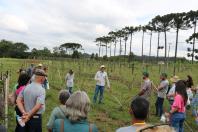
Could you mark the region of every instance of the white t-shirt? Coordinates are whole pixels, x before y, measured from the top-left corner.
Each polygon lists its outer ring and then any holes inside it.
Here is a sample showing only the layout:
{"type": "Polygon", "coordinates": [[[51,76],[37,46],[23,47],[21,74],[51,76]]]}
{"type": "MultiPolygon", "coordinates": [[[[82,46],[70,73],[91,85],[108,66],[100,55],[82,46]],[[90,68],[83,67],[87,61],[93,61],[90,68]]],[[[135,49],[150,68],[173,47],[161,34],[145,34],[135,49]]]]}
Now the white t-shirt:
{"type": "Polygon", "coordinates": [[[98,71],[95,76],[95,78],[96,82],[97,80],[96,85],[101,86],[105,86],[105,80],[107,80],[107,86],[110,87],[110,85],[108,77],[106,72],[98,71]]]}
{"type": "Polygon", "coordinates": [[[74,74],[70,75],[72,74],[67,73],[67,75],[65,77],[67,87],[73,87],[74,83],[74,74]]]}
{"type": "MultiPolygon", "coordinates": [[[[175,84],[173,84],[168,93],[168,95],[172,94],[171,95],[175,93],[175,84]]],[[[174,97],[170,97],[170,100],[174,100],[174,97]]]]}

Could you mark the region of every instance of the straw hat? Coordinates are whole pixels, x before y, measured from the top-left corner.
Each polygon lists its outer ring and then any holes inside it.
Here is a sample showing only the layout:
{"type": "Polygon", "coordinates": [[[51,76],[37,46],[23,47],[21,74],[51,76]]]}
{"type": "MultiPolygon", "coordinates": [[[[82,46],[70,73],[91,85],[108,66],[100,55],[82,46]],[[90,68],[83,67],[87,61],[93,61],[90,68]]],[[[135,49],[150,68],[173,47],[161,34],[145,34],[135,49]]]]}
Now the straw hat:
{"type": "Polygon", "coordinates": [[[101,65],[100,68],[105,68],[105,65],[101,65]]]}
{"type": "Polygon", "coordinates": [[[40,62],[40,64],[38,64],[38,67],[42,67],[43,66],[40,62]]]}
{"type": "Polygon", "coordinates": [[[174,83],[176,83],[179,79],[179,77],[178,76],[174,76],[170,78],[170,81],[174,83]]]}

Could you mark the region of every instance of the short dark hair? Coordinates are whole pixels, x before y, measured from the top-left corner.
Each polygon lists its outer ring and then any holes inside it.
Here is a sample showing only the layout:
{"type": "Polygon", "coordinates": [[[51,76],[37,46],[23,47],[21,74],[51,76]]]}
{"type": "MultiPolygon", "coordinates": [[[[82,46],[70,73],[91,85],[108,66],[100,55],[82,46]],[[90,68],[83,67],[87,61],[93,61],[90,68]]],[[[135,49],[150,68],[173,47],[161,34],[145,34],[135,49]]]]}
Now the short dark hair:
{"type": "Polygon", "coordinates": [[[137,119],[141,120],[145,120],[147,117],[149,110],[149,103],[145,98],[141,97],[137,97],[136,99],[131,102],[131,109],[133,112],[134,117],[137,119]]]}
{"type": "Polygon", "coordinates": [[[149,73],[147,72],[143,72],[143,76],[148,77],[149,77],[149,73]]]}
{"type": "Polygon", "coordinates": [[[161,73],[161,76],[165,78],[169,77],[168,76],[167,73],[161,73]]]}
{"type": "Polygon", "coordinates": [[[60,103],[65,105],[66,102],[70,96],[70,94],[68,90],[61,90],[59,94],[59,99],[60,103]]]}

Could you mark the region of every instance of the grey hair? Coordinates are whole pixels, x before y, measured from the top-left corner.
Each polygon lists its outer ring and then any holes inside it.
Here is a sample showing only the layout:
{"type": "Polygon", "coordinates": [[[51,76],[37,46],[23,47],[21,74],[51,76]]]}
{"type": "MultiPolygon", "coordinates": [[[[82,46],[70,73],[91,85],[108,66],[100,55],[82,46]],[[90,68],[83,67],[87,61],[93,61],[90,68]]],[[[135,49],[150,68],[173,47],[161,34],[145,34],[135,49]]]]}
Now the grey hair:
{"type": "Polygon", "coordinates": [[[81,91],[75,91],[77,92],[73,93],[67,101],[66,104],[66,109],[65,113],[69,120],[73,122],[78,121],[82,119],[86,119],[87,117],[87,115],[90,109],[90,100],[87,94],[85,93],[87,92],[81,91]]]}
{"type": "Polygon", "coordinates": [[[60,103],[65,105],[66,102],[70,96],[70,94],[68,90],[61,90],[59,93],[59,99],[60,103]]]}

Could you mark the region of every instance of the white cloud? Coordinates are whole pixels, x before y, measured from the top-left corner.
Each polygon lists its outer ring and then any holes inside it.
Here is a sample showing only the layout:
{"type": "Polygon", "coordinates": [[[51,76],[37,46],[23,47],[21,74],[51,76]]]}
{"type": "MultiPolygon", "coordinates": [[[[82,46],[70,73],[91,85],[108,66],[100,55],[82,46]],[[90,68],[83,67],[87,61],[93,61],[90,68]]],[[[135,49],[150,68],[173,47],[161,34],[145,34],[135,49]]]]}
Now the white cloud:
{"type": "Polygon", "coordinates": [[[0,22],[0,27],[1,29],[10,30],[16,32],[27,32],[28,30],[28,26],[23,19],[20,18],[14,15],[6,14],[4,14],[0,13],[1,17],[0,22]]]}
{"type": "MultiPolygon", "coordinates": [[[[55,46],[70,41],[82,43],[87,52],[91,53],[93,52],[97,52],[98,50],[94,42],[95,38],[101,36],[105,35],[112,30],[117,30],[125,26],[147,24],[155,15],[162,15],[173,12],[180,12],[192,10],[197,10],[197,0],[148,0],[77,0],[33,0],[2,0],[3,4],[0,5],[0,32],[1,34],[0,39],[8,39],[14,41],[21,41],[27,43],[31,47],[41,48],[45,45],[51,49],[55,46]],[[20,33],[26,33],[25,35],[20,33]]],[[[141,39],[142,33],[135,33],[132,47],[135,53],[139,55],[141,54],[141,39]]],[[[175,33],[167,33],[168,43],[173,43],[170,53],[170,55],[174,55],[175,33]]],[[[189,31],[185,31],[179,33],[179,41],[183,41],[193,32],[189,31]]],[[[153,37],[152,55],[156,55],[157,37],[155,33],[153,37]]],[[[145,54],[148,54],[149,46],[149,35],[145,34],[145,54]]],[[[179,44],[179,55],[182,56],[185,48],[186,51],[187,45],[179,44]]],[[[164,42],[163,35],[162,33],[160,42],[163,46],[164,42]]],[[[162,50],[160,55],[164,54],[162,50]]],[[[127,46],[129,48],[129,41],[127,46]]]]}

